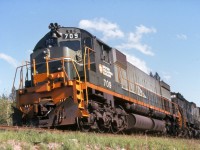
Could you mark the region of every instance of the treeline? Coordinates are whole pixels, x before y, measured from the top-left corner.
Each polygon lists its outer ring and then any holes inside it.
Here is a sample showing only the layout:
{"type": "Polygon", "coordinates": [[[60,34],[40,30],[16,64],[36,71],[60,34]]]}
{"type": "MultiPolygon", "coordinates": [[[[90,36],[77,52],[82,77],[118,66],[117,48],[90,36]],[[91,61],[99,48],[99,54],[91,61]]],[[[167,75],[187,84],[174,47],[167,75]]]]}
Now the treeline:
{"type": "Polygon", "coordinates": [[[12,108],[15,104],[14,97],[12,95],[6,96],[5,94],[1,94],[3,95],[0,95],[0,125],[12,125],[12,120],[13,108],[12,108]]]}

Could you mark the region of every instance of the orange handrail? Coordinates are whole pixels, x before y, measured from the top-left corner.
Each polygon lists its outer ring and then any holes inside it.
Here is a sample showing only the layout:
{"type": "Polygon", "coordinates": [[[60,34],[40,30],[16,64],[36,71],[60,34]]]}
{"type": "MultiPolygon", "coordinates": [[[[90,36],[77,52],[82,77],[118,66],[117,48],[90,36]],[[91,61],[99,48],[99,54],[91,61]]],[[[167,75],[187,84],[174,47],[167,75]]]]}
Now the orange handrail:
{"type": "MultiPolygon", "coordinates": [[[[84,79],[86,84],[87,80],[86,67],[86,55],[88,55],[88,65],[87,63],[88,66],[88,70],[90,70],[90,51],[96,52],[94,50],[86,46],[85,45],[84,56],[84,79]]],[[[86,90],[86,103],[88,106],[88,90],[87,85],[85,86],[86,90]]]]}
{"type": "MultiPolygon", "coordinates": [[[[31,64],[30,62],[26,62],[26,64],[24,65],[22,65],[16,68],[15,75],[14,74],[13,88],[14,88],[17,75],[19,68],[20,70],[20,80],[19,89],[23,89],[24,87],[23,88],[24,84],[24,78],[23,73],[24,73],[23,71],[24,67],[28,68],[26,67],[31,66],[33,67],[33,75],[34,75],[38,74],[36,72],[36,66],[41,63],[36,63],[35,59],[32,60],[32,66],[31,64]]],[[[62,61],[62,67],[64,67],[64,62],[70,62],[72,63],[74,68],[79,81],[80,81],[80,77],[79,73],[75,64],[75,60],[74,60],[70,57],[66,57],[54,58],[50,58],[46,57],[46,73],[48,77],[49,73],[49,62],[55,60],[55,61],[58,60],[62,61]]],[[[64,71],[66,78],[68,78],[68,76],[65,70],[64,71]]]]}

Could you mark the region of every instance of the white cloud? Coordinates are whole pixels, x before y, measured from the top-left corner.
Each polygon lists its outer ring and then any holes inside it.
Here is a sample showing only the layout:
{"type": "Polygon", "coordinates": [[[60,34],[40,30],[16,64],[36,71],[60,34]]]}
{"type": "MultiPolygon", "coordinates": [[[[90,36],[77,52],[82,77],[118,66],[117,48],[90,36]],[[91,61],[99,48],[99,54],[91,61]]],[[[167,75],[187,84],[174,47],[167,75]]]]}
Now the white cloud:
{"type": "Polygon", "coordinates": [[[134,32],[130,32],[128,35],[128,39],[126,43],[123,43],[117,46],[118,49],[122,49],[126,50],[131,49],[135,49],[143,53],[144,54],[152,56],[155,54],[151,51],[151,47],[149,45],[145,44],[144,45],[141,41],[143,37],[144,34],[156,33],[157,32],[155,28],[149,28],[143,25],[139,25],[141,26],[136,26],[136,31],[134,32]]]}
{"type": "Polygon", "coordinates": [[[176,37],[177,39],[182,40],[187,40],[188,36],[187,38],[187,35],[183,34],[177,34],[176,37]]]}
{"type": "Polygon", "coordinates": [[[123,52],[126,56],[127,57],[127,61],[129,62],[140,69],[141,70],[148,74],[149,74],[150,70],[151,69],[147,67],[146,62],[138,58],[133,55],[129,55],[129,54],[123,52]]]}
{"type": "Polygon", "coordinates": [[[0,53],[0,59],[2,59],[9,63],[10,64],[14,67],[17,67],[19,63],[18,62],[17,60],[16,60],[10,56],[3,53],[0,53]]]}
{"type": "Polygon", "coordinates": [[[97,19],[89,20],[81,20],[79,23],[79,27],[85,29],[89,29],[98,31],[102,32],[103,36],[102,40],[107,40],[111,38],[113,39],[114,38],[120,38],[124,37],[124,33],[119,29],[118,25],[107,20],[103,18],[95,18],[97,19]]]}
{"type": "MultiPolygon", "coordinates": [[[[95,18],[97,19],[89,20],[81,20],[79,23],[79,27],[84,29],[88,29],[88,30],[101,32],[103,35],[103,36],[102,40],[106,40],[118,38],[121,38],[121,40],[129,41],[127,43],[123,43],[117,46],[114,47],[117,47],[122,52],[126,50],[135,48],[144,54],[152,56],[155,54],[151,51],[151,47],[148,45],[141,42],[142,39],[144,34],[156,33],[156,29],[154,28],[149,28],[143,25],[137,26],[136,25],[136,30],[133,34],[133,32],[128,33],[128,35],[129,36],[125,37],[125,34],[119,27],[116,23],[113,23],[103,18],[95,18]]],[[[134,65],[146,73],[149,74],[150,70],[147,66],[145,61],[142,60],[138,58],[131,54],[128,54],[127,52],[123,53],[127,56],[127,60],[134,65]]]]}

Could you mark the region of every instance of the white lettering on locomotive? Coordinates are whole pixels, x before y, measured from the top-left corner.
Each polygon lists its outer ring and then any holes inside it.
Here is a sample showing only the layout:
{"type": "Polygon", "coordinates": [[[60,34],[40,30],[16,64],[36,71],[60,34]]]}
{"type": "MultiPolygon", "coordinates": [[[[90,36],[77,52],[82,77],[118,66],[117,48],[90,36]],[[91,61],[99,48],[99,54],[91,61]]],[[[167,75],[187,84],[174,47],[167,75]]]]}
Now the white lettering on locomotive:
{"type": "Polygon", "coordinates": [[[111,69],[101,64],[99,64],[99,69],[100,73],[101,73],[106,76],[110,78],[114,75],[113,74],[110,70],[111,69]]]}
{"type": "Polygon", "coordinates": [[[63,38],[66,39],[76,39],[80,37],[81,36],[77,33],[68,33],[64,34],[63,38]]]}
{"type": "Polygon", "coordinates": [[[104,83],[104,86],[110,88],[112,88],[111,81],[109,81],[105,79],[103,79],[104,83]]]}

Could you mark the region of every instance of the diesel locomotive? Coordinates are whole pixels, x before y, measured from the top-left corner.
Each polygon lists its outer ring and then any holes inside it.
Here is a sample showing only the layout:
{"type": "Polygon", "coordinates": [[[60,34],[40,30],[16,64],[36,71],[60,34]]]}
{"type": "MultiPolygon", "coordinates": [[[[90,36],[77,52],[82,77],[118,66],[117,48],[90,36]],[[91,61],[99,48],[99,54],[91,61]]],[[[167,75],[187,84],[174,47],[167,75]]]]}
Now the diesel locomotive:
{"type": "Polygon", "coordinates": [[[148,75],[129,62],[124,54],[118,50],[108,45],[87,31],[79,28],[71,27],[62,27],[57,24],[50,23],[49,27],[50,31],[37,43],[30,57],[30,62],[17,68],[16,73],[19,72],[19,87],[16,92],[16,107],[14,115],[14,125],[21,125],[45,128],[55,128],[76,127],[81,130],[86,131],[92,130],[100,132],[113,132],[111,133],[142,131],[157,132],[165,134],[188,136],[193,136],[197,137],[200,135],[199,114],[195,120],[190,118],[191,112],[186,110],[187,104],[183,97],[176,93],[171,93],[169,85],[163,81],[157,76],[148,75]],[[184,107],[181,106],[184,102],[184,107]]]}

